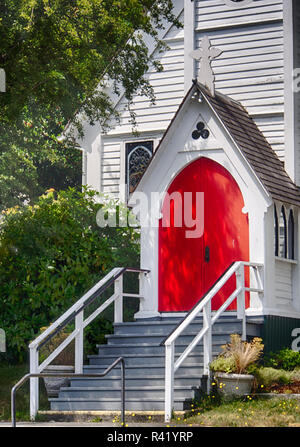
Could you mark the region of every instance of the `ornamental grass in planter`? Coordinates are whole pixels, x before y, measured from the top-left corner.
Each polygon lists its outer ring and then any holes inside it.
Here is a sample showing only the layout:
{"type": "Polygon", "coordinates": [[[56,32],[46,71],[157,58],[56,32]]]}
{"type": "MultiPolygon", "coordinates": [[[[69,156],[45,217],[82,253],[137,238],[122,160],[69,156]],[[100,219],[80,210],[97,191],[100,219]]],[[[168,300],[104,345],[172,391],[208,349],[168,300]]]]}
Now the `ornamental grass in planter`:
{"type": "MultiPolygon", "coordinates": [[[[75,345],[74,340],[73,340],[42,372],[47,373],[74,373],[75,345]]],[[[65,387],[69,385],[70,381],[69,377],[43,377],[48,397],[57,397],[61,387],[65,387]]],[[[52,337],[46,345],[42,347],[40,354],[40,362],[42,363],[71,333],[65,330],[61,330],[59,333],[52,337]]],[[[41,328],[41,332],[45,331],[47,327],[41,328]]]]}
{"type": "Polygon", "coordinates": [[[240,336],[237,334],[233,334],[230,336],[231,340],[227,345],[222,346],[222,351],[216,359],[211,362],[210,368],[213,372],[219,390],[224,397],[231,398],[249,394],[252,389],[254,381],[254,377],[252,374],[248,374],[248,368],[257,362],[263,351],[264,346],[262,343],[262,339],[256,337],[250,342],[242,341],[240,336]]]}

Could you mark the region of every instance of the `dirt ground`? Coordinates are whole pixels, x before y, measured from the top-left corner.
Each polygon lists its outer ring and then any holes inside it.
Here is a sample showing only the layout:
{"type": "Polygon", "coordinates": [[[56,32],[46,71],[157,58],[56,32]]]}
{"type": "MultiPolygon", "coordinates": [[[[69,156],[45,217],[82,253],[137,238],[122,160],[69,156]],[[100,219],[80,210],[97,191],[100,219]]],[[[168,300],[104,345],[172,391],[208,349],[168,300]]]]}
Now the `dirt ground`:
{"type": "Polygon", "coordinates": [[[288,384],[284,385],[280,384],[274,384],[270,386],[265,390],[268,392],[275,392],[281,394],[300,394],[300,381],[296,381],[298,382],[293,382],[292,384],[288,384]]]}

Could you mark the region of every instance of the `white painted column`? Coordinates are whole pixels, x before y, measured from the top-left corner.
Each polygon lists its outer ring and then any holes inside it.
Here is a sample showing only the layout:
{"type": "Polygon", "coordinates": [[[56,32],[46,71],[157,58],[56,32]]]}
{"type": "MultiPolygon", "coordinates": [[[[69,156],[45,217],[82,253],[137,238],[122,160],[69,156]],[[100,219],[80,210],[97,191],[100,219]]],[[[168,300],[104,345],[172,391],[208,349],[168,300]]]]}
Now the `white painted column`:
{"type": "Polygon", "coordinates": [[[243,264],[242,264],[238,271],[236,273],[236,287],[237,289],[241,287],[242,289],[238,296],[237,297],[237,318],[242,320],[242,340],[246,341],[246,327],[245,306],[245,268],[243,264]]]}
{"type": "Polygon", "coordinates": [[[172,417],[173,406],[174,400],[174,356],[174,342],[169,345],[165,346],[165,422],[169,422],[172,417]]]}
{"type": "Polygon", "coordinates": [[[78,332],[75,339],[75,373],[78,374],[82,374],[83,372],[83,361],[84,339],[84,335],[83,320],[84,316],[83,313],[83,309],[75,318],[75,327],[78,331],[78,332]]]}
{"type": "Polygon", "coordinates": [[[269,308],[273,308],[275,305],[275,259],[274,242],[275,238],[274,231],[274,206],[270,206],[267,211],[264,215],[264,253],[264,276],[263,280],[264,286],[264,290],[263,309],[269,308]]]}
{"type": "MultiPolygon", "coordinates": [[[[31,420],[35,420],[35,418],[39,409],[39,379],[37,378],[30,378],[30,418],[31,420]]],[[[39,360],[39,352],[35,349],[37,348],[31,348],[30,351],[30,373],[35,374],[39,372],[38,370],[39,360]]]]}
{"type": "Polygon", "coordinates": [[[121,276],[115,281],[114,286],[114,291],[117,296],[118,296],[115,301],[114,304],[114,323],[122,323],[123,321],[123,276],[121,276]]]}

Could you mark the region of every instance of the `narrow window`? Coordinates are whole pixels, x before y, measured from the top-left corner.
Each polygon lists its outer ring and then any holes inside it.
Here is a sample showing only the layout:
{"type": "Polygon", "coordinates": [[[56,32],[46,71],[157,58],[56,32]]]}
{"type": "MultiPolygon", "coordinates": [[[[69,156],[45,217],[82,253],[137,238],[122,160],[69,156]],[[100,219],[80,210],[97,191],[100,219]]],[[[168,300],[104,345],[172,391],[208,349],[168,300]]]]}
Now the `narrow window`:
{"type": "Polygon", "coordinates": [[[287,258],[287,227],[286,216],[284,206],[282,206],[281,209],[279,224],[279,256],[285,258],[287,258]]]}
{"type": "Polygon", "coordinates": [[[279,254],[279,242],[278,217],[276,207],[274,204],[274,242],[275,256],[278,256],[279,254]]]}
{"type": "Polygon", "coordinates": [[[288,224],[288,255],[289,259],[295,259],[295,251],[294,246],[295,242],[294,227],[295,229],[294,222],[294,217],[293,212],[294,211],[290,210],[288,224]]]}
{"type": "Polygon", "coordinates": [[[145,171],[149,163],[153,153],[153,141],[147,141],[143,142],[126,143],[126,173],[127,195],[128,195],[134,190],[139,181],[141,177],[145,171]]]}

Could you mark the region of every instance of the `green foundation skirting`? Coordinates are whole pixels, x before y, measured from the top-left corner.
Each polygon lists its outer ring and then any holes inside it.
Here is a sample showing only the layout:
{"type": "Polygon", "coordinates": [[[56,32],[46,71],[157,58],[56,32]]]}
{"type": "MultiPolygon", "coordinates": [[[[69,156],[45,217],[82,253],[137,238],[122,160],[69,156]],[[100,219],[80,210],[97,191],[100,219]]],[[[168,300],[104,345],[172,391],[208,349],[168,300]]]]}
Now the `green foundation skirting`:
{"type": "Polygon", "coordinates": [[[265,347],[264,351],[265,353],[277,351],[284,348],[292,348],[292,343],[294,339],[291,334],[294,328],[300,328],[300,319],[288,318],[289,317],[269,316],[264,316],[264,323],[261,329],[261,336],[263,340],[265,347]]]}

